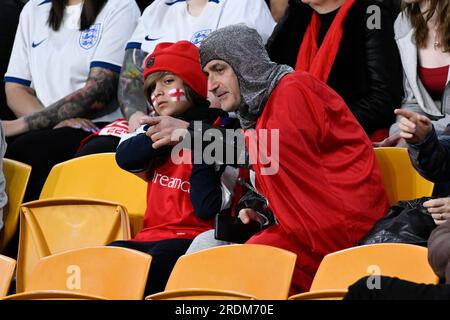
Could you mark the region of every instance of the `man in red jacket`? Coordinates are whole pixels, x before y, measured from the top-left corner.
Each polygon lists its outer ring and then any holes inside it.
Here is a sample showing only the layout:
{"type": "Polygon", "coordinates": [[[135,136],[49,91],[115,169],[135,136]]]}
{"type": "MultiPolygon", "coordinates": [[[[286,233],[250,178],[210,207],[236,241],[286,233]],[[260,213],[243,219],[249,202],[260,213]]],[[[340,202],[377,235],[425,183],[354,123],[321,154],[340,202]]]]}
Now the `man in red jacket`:
{"type": "MultiPolygon", "coordinates": [[[[342,99],[324,83],[305,72],[294,72],[290,67],[270,61],[261,39],[255,30],[241,25],[234,25],[213,32],[200,46],[200,58],[204,72],[208,75],[208,90],[220,100],[222,110],[236,111],[242,126],[249,134],[247,147],[256,177],[256,188],[268,201],[269,206],[276,216],[278,223],[253,236],[248,242],[275,246],[295,252],[298,257],[293,279],[292,293],[308,290],[320,262],[326,254],[355,245],[387,210],[389,206],[370,141],[342,99]],[[258,143],[263,142],[267,148],[256,148],[253,137],[258,143]],[[267,157],[271,159],[271,171],[265,165],[267,157]]],[[[152,127],[148,132],[156,146],[170,143],[170,133],[174,127],[188,128],[188,124],[162,117],[146,120],[152,127]]],[[[241,220],[245,223],[257,218],[257,213],[241,214],[241,220]]]]}

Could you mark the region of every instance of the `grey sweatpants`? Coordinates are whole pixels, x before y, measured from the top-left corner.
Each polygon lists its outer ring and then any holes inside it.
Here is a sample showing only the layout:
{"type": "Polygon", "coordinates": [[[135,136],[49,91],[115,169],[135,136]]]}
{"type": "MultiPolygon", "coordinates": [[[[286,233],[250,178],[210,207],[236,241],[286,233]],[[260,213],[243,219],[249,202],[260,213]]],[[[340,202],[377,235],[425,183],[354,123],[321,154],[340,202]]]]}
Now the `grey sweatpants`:
{"type": "Polygon", "coordinates": [[[210,248],[218,246],[233,244],[232,242],[228,242],[219,240],[216,240],[214,236],[214,229],[206,231],[200,234],[195,238],[194,239],[189,247],[186,252],[186,254],[188,254],[196,252],[201,250],[210,248]]]}

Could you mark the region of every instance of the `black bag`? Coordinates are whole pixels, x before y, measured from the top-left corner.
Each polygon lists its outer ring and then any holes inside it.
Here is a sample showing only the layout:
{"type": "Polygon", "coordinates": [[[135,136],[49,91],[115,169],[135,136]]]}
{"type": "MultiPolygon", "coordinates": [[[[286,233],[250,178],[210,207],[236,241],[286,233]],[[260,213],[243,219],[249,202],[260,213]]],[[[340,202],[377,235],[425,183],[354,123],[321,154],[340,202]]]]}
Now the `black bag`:
{"type": "Polygon", "coordinates": [[[248,224],[242,223],[240,219],[227,214],[217,214],[215,222],[215,239],[223,241],[231,242],[236,243],[244,243],[249,240],[252,236],[262,230],[262,225],[256,221],[252,221],[248,224]]]}
{"type": "Polygon", "coordinates": [[[391,207],[386,216],[377,221],[368,234],[359,241],[357,245],[363,245],[379,243],[403,243],[427,246],[427,242],[430,235],[436,225],[430,213],[423,207],[423,203],[434,197],[423,197],[417,199],[405,201],[401,201],[391,207]]]}
{"type": "Polygon", "coordinates": [[[235,215],[227,214],[217,214],[215,224],[215,239],[235,243],[244,243],[249,240],[252,236],[275,223],[275,219],[273,214],[269,208],[268,208],[266,199],[255,191],[251,186],[244,182],[243,185],[246,185],[250,189],[239,201],[235,209],[235,215]],[[244,224],[238,217],[240,209],[250,208],[256,211],[265,217],[268,223],[262,224],[256,221],[251,221],[247,224],[244,224]]]}

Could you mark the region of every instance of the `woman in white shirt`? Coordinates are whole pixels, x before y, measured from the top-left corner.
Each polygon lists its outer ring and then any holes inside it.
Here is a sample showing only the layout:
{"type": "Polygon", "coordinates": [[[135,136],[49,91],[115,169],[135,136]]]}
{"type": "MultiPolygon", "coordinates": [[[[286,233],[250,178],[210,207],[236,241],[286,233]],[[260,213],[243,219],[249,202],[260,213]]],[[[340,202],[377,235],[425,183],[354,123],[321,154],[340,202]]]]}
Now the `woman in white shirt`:
{"type": "MultiPolygon", "coordinates": [[[[33,168],[25,200],[32,200],[39,197],[40,190],[52,166],[73,157],[83,139],[87,138],[92,132],[121,117],[116,98],[117,83],[124,54],[123,50],[127,41],[136,27],[139,16],[139,10],[134,0],[30,0],[22,11],[8,69],[4,79],[8,104],[19,119],[2,122],[6,137],[16,137],[10,140],[6,156],[10,158],[30,164],[33,168]]],[[[112,140],[110,144],[101,144],[114,151],[118,140],[112,140]]]]}

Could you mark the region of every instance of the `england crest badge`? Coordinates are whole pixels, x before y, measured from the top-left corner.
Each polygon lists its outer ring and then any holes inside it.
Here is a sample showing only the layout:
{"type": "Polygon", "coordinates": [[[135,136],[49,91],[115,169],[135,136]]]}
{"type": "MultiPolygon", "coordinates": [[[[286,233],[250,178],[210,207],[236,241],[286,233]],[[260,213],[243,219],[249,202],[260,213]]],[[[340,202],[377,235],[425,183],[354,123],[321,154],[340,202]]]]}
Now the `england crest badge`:
{"type": "Polygon", "coordinates": [[[96,45],[100,37],[101,33],[101,25],[102,24],[98,23],[93,25],[88,29],[83,31],[80,36],[79,43],[82,48],[87,50],[90,49],[96,45]]]}
{"type": "Polygon", "coordinates": [[[207,30],[202,30],[197,32],[192,36],[191,41],[192,43],[198,47],[200,46],[202,42],[212,31],[212,29],[205,29],[207,30]]]}

